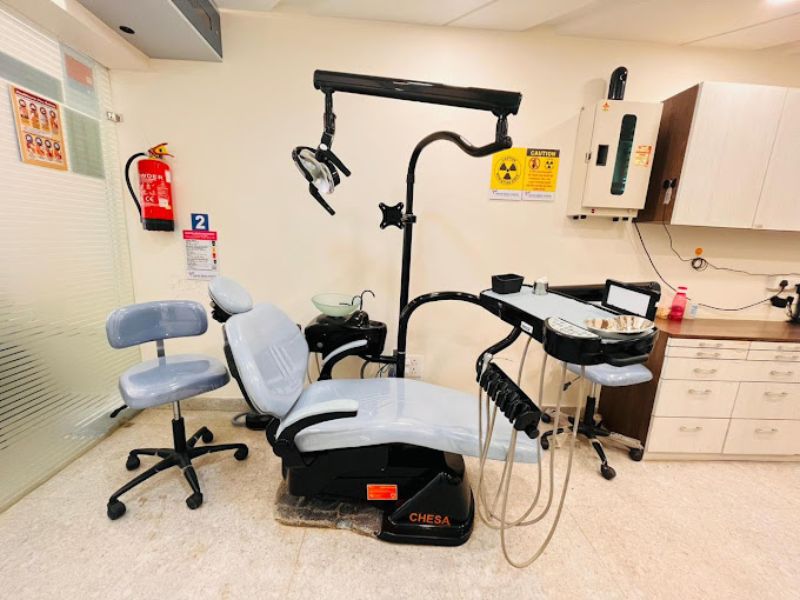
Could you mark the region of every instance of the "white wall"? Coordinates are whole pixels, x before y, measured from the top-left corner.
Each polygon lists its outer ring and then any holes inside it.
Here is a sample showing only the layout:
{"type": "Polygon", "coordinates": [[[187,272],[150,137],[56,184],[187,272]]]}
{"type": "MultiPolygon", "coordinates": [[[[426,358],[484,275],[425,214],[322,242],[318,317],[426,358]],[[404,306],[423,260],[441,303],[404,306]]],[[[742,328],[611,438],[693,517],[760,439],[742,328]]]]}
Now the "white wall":
{"type": "MultiPolygon", "coordinates": [[[[407,160],[415,142],[433,130],[453,129],[477,144],[491,140],[494,124],[492,116],[467,110],[346,95],[335,96],[338,131],[334,148],[354,173],[331,197],[338,214],[331,218],[311,199],[289,156],[294,145],[317,145],[322,127],[323,95],[312,88],[312,71],[318,68],[522,91],[521,113],[509,122],[515,145],[562,148],[563,155],[557,200],[553,203],[504,203],[487,201],[490,159],[471,159],[443,142],[426,150],[418,169],[412,294],[448,289],[477,291],[488,287],[491,273],[520,272],[530,279],[546,274],[553,283],[601,282],[609,277],[631,280],[655,279],[630,225],[605,221],[572,222],[564,217],[578,108],[604,95],[608,75],[620,64],[630,69],[627,99],[659,101],[704,79],[800,86],[800,61],[779,55],[694,49],[560,37],[545,33],[502,33],[288,16],[226,13],[223,18],[225,59],[221,64],[153,60],[150,72],[113,71],[114,100],[125,121],[118,128],[123,157],[166,140],[172,149],[179,228],[188,227],[189,212],[209,212],[212,227],[220,232],[221,271],[247,285],[256,299],[273,301],[303,323],[315,316],[309,297],[318,291],[356,292],[368,286],[379,296],[366,304],[372,317],[388,321],[392,339],[398,302],[401,233],[394,229],[380,231],[377,204],[403,201],[407,160]]],[[[471,391],[472,365],[479,351],[506,333],[506,327],[476,307],[450,304],[424,307],[412,321],[409,352],[424,354],[426,379],[471,391]]],[[[676,246],[686,255],[703,245],[710,260],[742,268],[773,271],[800,270],[800,236],[790,234],[675,227],[676,246]]],[[[205,301],[205,284],[185,280],[181,235],[141,231],[131,203],[129,219],[137,301],[183,296],[205,301]]],[[[739,305],[767,295],[764,279],[712,272],[696,273],[670,255],[661,226],[641,226],[664,275],[676,284],[686,284],[695,298],[708,304],[739,305]]],[[[205,337],[173,344],[177,348],[221,355],[219,329],[214,325],[205,337]]],[[[735,316],[753,318],[782,318],[778,310],[761,307],[735,316]]]]}

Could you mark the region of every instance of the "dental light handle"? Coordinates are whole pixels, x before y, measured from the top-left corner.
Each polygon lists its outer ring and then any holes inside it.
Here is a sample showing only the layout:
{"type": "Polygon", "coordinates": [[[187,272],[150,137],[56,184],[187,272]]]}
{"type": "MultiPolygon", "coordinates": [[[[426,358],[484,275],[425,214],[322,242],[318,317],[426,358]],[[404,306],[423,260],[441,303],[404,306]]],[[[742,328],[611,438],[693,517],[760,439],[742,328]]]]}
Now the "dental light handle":
{"type": "Polygon", "coordinates": [[[311,182],[309,185],[309,192],[314,199],[331,215],[335,215],[335,211],[325,199],[321,195],[315,186],[311,182]]]}

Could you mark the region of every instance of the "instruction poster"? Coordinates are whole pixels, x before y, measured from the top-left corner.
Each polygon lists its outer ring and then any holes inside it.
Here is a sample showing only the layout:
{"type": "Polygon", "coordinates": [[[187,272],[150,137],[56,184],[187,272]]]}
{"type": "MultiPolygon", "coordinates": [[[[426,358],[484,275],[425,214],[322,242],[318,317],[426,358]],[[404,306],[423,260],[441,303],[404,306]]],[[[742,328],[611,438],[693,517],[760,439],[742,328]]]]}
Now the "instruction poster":
{"type": "Polygon", "coordinates": [[[64,141],[60,107],[57,103],[38,96],[21,88],[11,85],[10,89],[12,108],[16,124],[21,157],[22,161],[28,164],[61,170],[67,170],[67,156],[64,141]]]}
{"type": "Polygon", "coordinates": [[[217,236],[217,231],[195,230],[184,230],[183,234],[186,250],[187,275],[189,279],[202,280],[210,280],[216,277],[218,273],[217,236]]]}
{"type": "Polygon", "coordinates": [[[493,155],[490,185],[490,199],[499,200],[553,201],[555,197],[560,157],[560,150],[535,148],[511,148],[493,155]]]}

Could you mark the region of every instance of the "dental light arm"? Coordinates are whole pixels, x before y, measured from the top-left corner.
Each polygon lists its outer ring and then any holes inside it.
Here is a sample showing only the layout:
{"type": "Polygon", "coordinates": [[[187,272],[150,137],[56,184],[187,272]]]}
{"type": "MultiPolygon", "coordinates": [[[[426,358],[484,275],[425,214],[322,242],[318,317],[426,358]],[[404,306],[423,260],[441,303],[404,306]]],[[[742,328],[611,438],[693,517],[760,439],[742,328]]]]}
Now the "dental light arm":
{"type": "MultiPolygon", "coordinates": [[[[495,141],[484,146],[475,147],[454,132],[439,132],[425,138],[418,146],[412,161],[416,164],[416,157],[425,145],[439,139],[449,140],[470,156],[485,156],[509,147],[513,144],[507,134],[507,115],[517,113],[521,100],[519,93],[479,88],[450,86],[444,84],[317,70],[314,74],[314,87],[325,93],[324,129],[320,143],[316,149],[306,146],[297,146],[292,153],[292,159],[309,184],[309,192],[331,216],[336,213],[323,196],[331,193],[340,182],[339,172],[349,177],[351,172],[332,151],[336,117],[333,111],[333,93],[338,92],[350,93],[451,106],[491,112],[498,118],[495,141]]],[[[388,223],[400,227],[401,223],[394,219],[388,223]]]]}

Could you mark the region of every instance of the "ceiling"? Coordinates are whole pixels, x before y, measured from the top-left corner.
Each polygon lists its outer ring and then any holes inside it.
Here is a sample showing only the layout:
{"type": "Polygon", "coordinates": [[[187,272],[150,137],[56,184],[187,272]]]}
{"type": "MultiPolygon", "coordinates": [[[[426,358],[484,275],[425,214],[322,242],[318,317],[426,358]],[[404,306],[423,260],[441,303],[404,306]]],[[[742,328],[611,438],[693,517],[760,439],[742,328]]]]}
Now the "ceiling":
{"type": "Polygon", "coordinates": [[[679,45],[756,50],[781,48],[800,53],[800,0],[419,0],[213,0],[220,9],[265,11],[431,25],[512,31],[524,31],[537,27],[549,27],[559,34],[594,38],[643,41],[679,45]]]}

